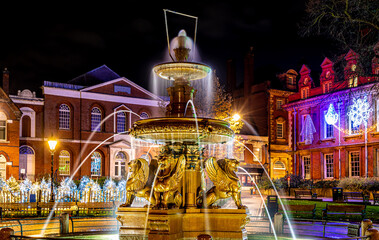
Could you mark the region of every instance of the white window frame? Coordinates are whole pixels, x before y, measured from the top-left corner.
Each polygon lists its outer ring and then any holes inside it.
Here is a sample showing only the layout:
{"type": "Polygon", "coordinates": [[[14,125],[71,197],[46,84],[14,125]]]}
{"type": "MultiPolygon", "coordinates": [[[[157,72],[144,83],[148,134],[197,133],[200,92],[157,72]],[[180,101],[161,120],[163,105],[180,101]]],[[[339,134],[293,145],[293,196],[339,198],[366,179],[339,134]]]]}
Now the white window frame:
{"type": "Polygon", "coordinates": [[[302,156],[302,167],[303,165],[302,171],[302,175],[304,179],[311,179],[311,156],[309,155],[304,155],[306,156],[302,156]]]}
{"type": "Polygon", "coordinates": [[[61,150],[59,154],[59,165],[58,170],[59,168],[59,174],[62,175],[70,175],[70,163],[71,157],[70,153],[66,150],[61,150]],[[61,171],[61,167],[64,167],[65,169],[64,171],[61,171]],[[66,169],[67,167],[69,169],[66,169]]]}
{"type": "Polygon", "coordinates": [[[92,153],[91,158],[91,176],[101,176],[102,170],[102,156],[99,152],[95,151],[96,152],[92,153]],[[96,159],[100,159],[100,170],[99,168],[98,172],[92,172],[92,167],[93,161],[96,159]]]}
{"type": "Polygon", "coordinates": [[[71,124],[70,119],[71,121],[71,107],[66,104],[61,104],[59,108],[59,129],[64,130],[70,130],[71,124]]]}
{"type": "Polygon", "coordinates": [[[353,151],[349,152],[349,177],[360,177],[361,173],[360,172],[361,168],[360,159],[360,152],[358,151],[353,151]],[[357,165],[353,166],[353,163],[358,163],[357,165]],[[357,168],[358,169],[353,169],[353,167],[357,168]],[[359,174],[354,174],[353,176],[353,173],[357,173],[359,174]],[[354,157],[353,155],[354,153],[354,157]]]}
{"type": "Polygon", "coordinates": [[[3,180],[6,180],[6,172],[7,160],[3,154],[0,154],[0,178],[3,178],[3,180]]]}
{"type": "Polygon", "coordinates": [[[5,114],[6,113],[0,112],[0,128],[2,132],[3,130],[4,134],[4,138],[1,138],[0,141],[1,142],[7,141],[7,118],[5,114]]]}
{"type": "Polygon", "coordinates": [[[101,123],[102,119],[102,112],[100,108],[98,107],[93,107],[91,110],[91,131],[94,132],[101,132],[101,125],[98,125],[101,123]]]}
{"type": "Polygon", "coordinates": [[[325,119],[325,115],[327,114],[327,110],[326,109],[323,113],[322,117],[323,125],[323,135],[324,139],[329,139],[334,138],[334,126],[327,123],[325,119]],[[330,136],[328,136],[328,127],[332,129],[331,130],[332,135],[330,136]]]}
{"type": "Polygon", "coordinates": [[[116,153],[114,164],[114,177],[118,178],[122,178],[122,168],[124,168],[125,175],[126,173],[126,163],[128,160],[128,156],[126,152],[120,151],[116,153]],[[120,154],[124,154],[125,158],[122,158],[118,157],[119,155],[120,154]],[[116,172],[116,168],[117,166],[117,170],[116,172]]]}
{"type": "Polygon", "coordinates": [[[360,126],[357,126],[355,131],[353,133],[353,123],[350,116],[347,117],[348,121],[348,131],[349,135],[356,135],[360,134],[360,126]]]}
{"type": "Polygon", "coordinates": [[[332,153],[328,153],[324,154],[324,176],[326,179],[330,179],[334,178],[334,154],[332,153]]]}
{"type": "Polygon", "coordinates": [[[117,133],[124,132],[127,130],[127,116],[126,112],[118,112],[116,115],[116,129],[117,133]],[[123,118],[123,122],[121,122],[122,120],[123,118]]]}

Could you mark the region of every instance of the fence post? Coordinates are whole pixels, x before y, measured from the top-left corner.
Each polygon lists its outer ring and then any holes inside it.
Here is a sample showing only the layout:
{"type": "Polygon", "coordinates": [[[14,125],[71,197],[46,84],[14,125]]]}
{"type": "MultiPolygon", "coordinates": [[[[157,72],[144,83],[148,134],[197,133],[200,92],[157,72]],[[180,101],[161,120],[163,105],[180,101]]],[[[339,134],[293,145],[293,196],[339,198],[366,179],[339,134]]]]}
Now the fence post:
{"type": "Polygon", "coordinates": [[[62,213],[59,218],[60,224],[60,234],[65,234],[69,233],[69,213],[62,213]]]}
{"type": "Polygon", "coordinates": [[[276,234],[282,234],[283,232],[283,214],[281,213],[276,213],[274,216],[274,227],[276,234]]]}

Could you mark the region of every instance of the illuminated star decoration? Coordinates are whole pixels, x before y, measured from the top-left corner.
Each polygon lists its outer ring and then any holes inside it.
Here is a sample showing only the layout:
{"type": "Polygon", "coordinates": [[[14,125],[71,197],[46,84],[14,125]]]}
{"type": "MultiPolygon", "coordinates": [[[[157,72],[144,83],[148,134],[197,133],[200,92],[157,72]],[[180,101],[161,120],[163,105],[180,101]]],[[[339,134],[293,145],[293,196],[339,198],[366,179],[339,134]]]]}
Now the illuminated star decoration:
{"type": "Polygon", "coordinates": [[[359,98],[360,99],[353,99],[353,103],[350,107],[350,112],[349,110],[348,115],[353,123],[353,127],[357,127],[361,125],[364,122],[366,125],[368,120],[370,112],[374,111],[370,107],[366,96],[365,95],[363,99],[359,98]]]}
{"type": "Polygon", "coordinates": [[[327,112],[324,117],[325,117],[325,121],[326,121],[328,125],[335,125],[337,122],[339,117],[338,112],[337,114],[334,108],[333,104],[330,104],[327,112]]]}

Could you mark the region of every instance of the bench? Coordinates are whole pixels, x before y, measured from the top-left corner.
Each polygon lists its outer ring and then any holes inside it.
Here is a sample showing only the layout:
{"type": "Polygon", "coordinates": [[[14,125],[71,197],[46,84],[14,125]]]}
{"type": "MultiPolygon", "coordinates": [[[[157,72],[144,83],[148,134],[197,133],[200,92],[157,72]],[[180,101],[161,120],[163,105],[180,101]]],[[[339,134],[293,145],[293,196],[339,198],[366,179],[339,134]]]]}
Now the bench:
{"type": "Polygon", "coordinates": [[[1,218],[6,215],[10,217],[11,217],[15,215],[21,216],[38,214],[37,213],[37,203],[33,202],[35,203],[1,203],[0,206],[0,212],[1,218]]]}
{"type": "Polygon", "coordinates": [[[345,218],[360,215],[362,221],[365,217],[366,215],[366,205],[331,205],[327,204],[325,209],[323,209],[322,214],[323,221],[324,220],[328,220],[328,216],[331,215],[343,215],[345,218]]]}
{"type": "Polygon", "coordinates": [[[363,192],[343,192],[343,196],[344,202],[348,202],[349,199],[360,200],[364,201],[362,202],[367,202],[369,201],[369,197],[363,194],[363,192]]]}
{"type": "Polygon", "coordinates": [[[56,203],[52,202],[46,202],[48,203],[39,202],[37,208],[38,216],[47,215],[49,215],[51,211],[54,211],[54,215],[56,213],[61,213],[66,212],[70,214],[71,215],[76,215],[78,214],[78,210],[77,206],[75,202],[60,202],[56,203]]]}
{"type": "MultiPolygon", "coordinates": [[[[299,214],[308,214],[310,218],[315,219],[316,208],[316,204],[311,204],[309,205],[285,205],[286,212],[292,214],[294,213],[299,214]]],[[[279,205],[279,211],[283,212],[283,209],[281,205],[279,205]]]]}
{"type": "Polygon", "coordinates": [[[376,203],[379,203],[379,193],[374,193],[373,191],[372,195],[373,194],[374,205],[376,205],[376,203]]]}
{"type": "Polygon", "coordinates": [[[294,190],[295,194],[295,198],[298,199],[300,199],[302,197],[311,197],[311,199],[317,199],[317,195],[316,193],[312,193],[312,191],[310,190],[294,190]]]}
{"type": "Polygon", "coordinates": [[[79,213],[83,213],[87,215],[97,215],[101,214],[108,215],[115,215],[115,211],[116,207],[114,203],[115,202],[98,202],[80,203],[78,202],[77,204],[79,213]]]}

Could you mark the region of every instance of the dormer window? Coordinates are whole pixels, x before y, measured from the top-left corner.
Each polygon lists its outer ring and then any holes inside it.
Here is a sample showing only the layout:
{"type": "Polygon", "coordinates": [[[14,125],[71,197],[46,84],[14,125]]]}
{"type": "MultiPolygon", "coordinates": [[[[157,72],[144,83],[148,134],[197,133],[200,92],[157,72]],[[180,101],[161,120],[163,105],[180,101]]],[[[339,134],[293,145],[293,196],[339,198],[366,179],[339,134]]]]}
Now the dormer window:
{"type": "Polygon", "coordinates": [[[349,80],[349,86],[350,88],[355,87],[359,86],[358,85],[358,76],[355,75],[354,77],[354,75],[350,77],[349,80]]]}
{"type": "Polygon", "coordinates": [[[308,98],[309,96],[309,87],[304,87],[306,88],[302,88],[301,91],[301,98],[304,99],[308,98]]]}
{"type": "Polygon", "coordinates": [[[327,82],[323,83],[323,93],[329,93],[331,90],[331,84],[332,86],[331,82],[327,82]]]}
{"type": "Polygon", "coordinates": [[[295,85],[294,78],[293,76],[288,76],[288,84],[291,85],[295,85]]]}

